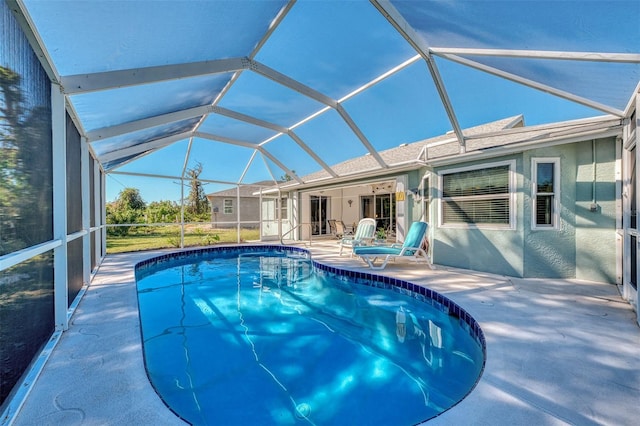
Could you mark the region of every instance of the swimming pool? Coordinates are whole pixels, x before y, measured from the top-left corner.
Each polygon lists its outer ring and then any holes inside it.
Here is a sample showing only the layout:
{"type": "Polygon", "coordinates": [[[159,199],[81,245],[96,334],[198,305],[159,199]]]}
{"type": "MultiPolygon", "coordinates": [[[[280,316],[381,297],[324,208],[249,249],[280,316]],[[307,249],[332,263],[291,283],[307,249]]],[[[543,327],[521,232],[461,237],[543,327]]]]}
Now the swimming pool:
{"type": "Polygon", "coordinates": [[[316,424],[415,424],[433,417],[452,407],[469,393],[481,375],[485,357],[484,337],[477,323],[465,311],[443,296],[426,288],[401,280],[329,267],[311,260],[304,249],[279,246],[233,246],[194,250],[165,255],[139,263],[136,267],[136,275],[145,364],[150,381],[167,406],[183,419],[192,424],[316,424]]]}

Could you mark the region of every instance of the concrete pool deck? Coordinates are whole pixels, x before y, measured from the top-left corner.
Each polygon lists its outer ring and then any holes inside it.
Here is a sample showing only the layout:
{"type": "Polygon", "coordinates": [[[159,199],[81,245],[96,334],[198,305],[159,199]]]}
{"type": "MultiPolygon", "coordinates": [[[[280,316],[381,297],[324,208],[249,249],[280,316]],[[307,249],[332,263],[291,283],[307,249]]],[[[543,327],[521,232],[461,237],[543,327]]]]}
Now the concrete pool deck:
{"type": "MultiPolygon", "coordinates": [[[[487,360],[485,370],[477,386],[461,403],[427,423],[434,425],[636,425],[640,416],[640,331],[631,306],[622,300],[615,285],[571,280],[540,280],[520,279],[439,267],[430,271],[426,266],[406,263],[392,264],[379,273],[426,285],[450,298],[470,313],[481,325],[487,341],[487,360]]],[[[13,424],[18,425],[184,425],[162,402],[148,381],[143,364],[133,266],[138,262],[167,251],[107,255],[72,317],[68,331],[63,334],[13,424]]],[[[335,241],[315,241],[310,248],[314,260],[328,265],[356,270],[367,270],[362,261],[346,256],[339,257],[335,241]]]]}

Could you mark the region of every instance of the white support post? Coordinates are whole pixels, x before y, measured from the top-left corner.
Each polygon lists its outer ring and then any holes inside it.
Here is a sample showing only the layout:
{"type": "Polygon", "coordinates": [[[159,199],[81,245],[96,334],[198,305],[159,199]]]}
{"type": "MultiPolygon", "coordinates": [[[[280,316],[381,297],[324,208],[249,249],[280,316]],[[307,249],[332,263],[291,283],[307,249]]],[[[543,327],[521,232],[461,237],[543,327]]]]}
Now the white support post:
{"type": "MultiPolygon", "coordinates": [[[[635,143],[637,148],[640,141],[640,85],[639,83],[638,90],[635,95],[635,102],[636,106],[635,113],[636,117],[635,130],[635,143]]],[[[640,297],[637,297],[640,293],[636,287],[635,295],[636,303],[635,311],[636,309],[636,321],[640,326],[640,297]]],[[[638,253],[638,248],[640,248],[640,239],[636,239],[636,253],[638,253]]],[[[637,267],[640,266],[640,259],[636,255],[636,271],[638,270],[637,267]]],[[[638,176],[640,173],[636,167],[636,187],[638,186],[638,176]]],[[[636,149],[636,165],[637,163],[637,159],[640,157],[640,153],[638,149],[636,149]]],[[[637,200],[636,212],[639,205],[640,207],[640,199],[637,200]]],[[[636,194],[638,193],[637,190],[640,188],[636,188],[636,194]]],[[[636,278],[636,286],[637,284],[637,276],[636,278]]]]}
{"type": "Polygon", "coordinates": [[[101,259],[102,233],[100,226],[101,222],[100,220],[101,216],[101,198],[100,184],[101,180],[100,177],[101,171],[96,161],[92,158],[90,161],[94,161],[94,183],[93,187],[94,197],[92,201],[94,204],[94,226],[99,228],[93,232],[95,232],[94,236],[95,240],[94,255],[97,260],[101,259]]]}
{"type": "Polygon", "coordinates": [[[91,268],[91,243],[90,220],[90,174],[89,161],[93,161],[89,154],[86,138],[82,137],[81,140],[81,193],[82,229],[87,233],[82,237],[83,251],[83,285],[88,285],[90,280],[91,268]]]}
{"type": "Polygon", "coordinates": [[[263,203],[262,192],[263,188],[261,186],[259,194],[259,240],[263,242],[263,203]]]}
{"type": "Polygon", "coordinates": [[[53,239],[62,243],[53,250],[54,260],[54,318],[56,331],[63,331],[68,329],[67,311],[68,307],[67,245],[67,203],[66,172],[66,128],[65,99],[59,85],[51,84],[52,124],[53,197],[53,239]]]}
{"type": "Polygon", "coordinates": [[[183,164],[180,180],[181,190],[181,224],[180,248],[184,248],[185,223],[184,222],[184,206],[185,202],[184,195],[184,183],[185,175],[187,172],[187,168],[193,143],[193,138],[191,137],[189,141],[183,164]]]}
{"type": "Polygon", "coordinates": [[[237,227],[237,243],[241,243],[241,225],[240,220],[241,222],[240,209],[240,186],[239,183],[236,187],[236,205],[237,227]]]}
{"type": "Polygon", "coordinates": [[[291,220],[291,225],[293,229],[297,229],[296,233],[292,233],[292,239],[297,241],[302,239],[302,228],[298,228],[302,221],[300,219],[300,213],[298,208],[300,204],[299,201],[301,196],[299,192],[296,191],[292,193],[291,200],[291,206],[290,210],[291,220]]]}
{"type": "Polygon", "coordinates": [[[100,186],[100,195],[99,197],[100,203],[98,211],[100,216],[101,236],[101,260],[106,256],[107,246],[106,242],[107,238],[106,227],[106,176],[104,172],[99,172],[100,180],[99,178],[100,186]]]}
{"type": "Polygon", "coordinates": [[[281,200],[282,200],[281,190],[279,188],[278,190],[278,197],[276,201],[276,209],[278,228],[278,238],[281,242],[283,237],[282,230],[282,216],[281,212],[282,206],[281,200]]]}
{"type": "Polygon", "coordinates": [[[180,248],[184,248],[184,234],[185,230],[184,215],[184,206],[185,202],[184,195],[184,177],[182,177],[180,182],[181,188],[181,220],[180,227],[181,231],[180,238],[180,248]]]}

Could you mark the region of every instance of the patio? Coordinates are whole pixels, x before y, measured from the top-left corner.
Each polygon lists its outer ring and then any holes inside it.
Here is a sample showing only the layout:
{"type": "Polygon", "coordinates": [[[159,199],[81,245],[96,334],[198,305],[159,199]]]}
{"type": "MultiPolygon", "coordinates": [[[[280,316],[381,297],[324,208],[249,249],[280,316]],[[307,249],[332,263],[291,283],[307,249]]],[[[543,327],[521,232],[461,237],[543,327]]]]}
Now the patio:
{"type": "Polygon", "coordinates": [[[362,261],[338,256],[335,240],[314,241],[331,232],[326,220],[341,220],[351,226],[364,217],[375,218],[388,240],[402,242],[411,222],[428,221],[432,260],[449,268],[391,264],[383,273],[424,284],[452,298],[480,322],[489,344],[486,370],[474,392],[433,424],[637,424],[640,412],[640,301],[638,297],[640,234],[640,149],[640,3],[636,0],[572,2],[550,1],[389,0],[151,1],[113,1],[0,0],[0,412],[0,426],[56,424],[181,424],[150,387],[143,364],[133,265],[161,251],[107,255],[107,230],[128,226],[168,229],[164,244],[185,246],[185,229],[197,224],[197,245],[218,242],[214,228],[234,229],[237,243],[254,238],[240,235],[243,228],[261,229],[260,240],[314,239],[311,251],[316,260],[339,267],[364,269],[362,261]],[[203,189],[218,196],[203,212],[203,189]],[[119,203],[120,194],[129,194],[131,203],[119,203]],[[571,281],[538,277],[575,277],[571,281]]]}
{"type": "MultiPolygon", "coordinates": [[[[423,284],[449,297],[468,311],[479,321],[487,339],[487,360],[485,370],[476,388],[462,402],[428,424],[518,425],[597,424],[634,425],[640,415],[640,371],[636,368],[640,361],[640,332],[631,306],[621,298],[615,285],[571,280],[525,280],[439,267],[432,271],[423,265],[392,263],[381,273],[423,284]]],[[[64,333],[15,421],[14,425],[135,424],[173,425],[183,424],[160,400],[148,382],[143,365],[133,267],[137,262],[162,252],[154,251],[107,256],[71,319],[69,331],[64,333]]],[[[350,269],[364,269],[364,262],[347,256],[339,257],[335,240],[314,241],[310,249],[313,259],[319,262],[350,269]]]]}

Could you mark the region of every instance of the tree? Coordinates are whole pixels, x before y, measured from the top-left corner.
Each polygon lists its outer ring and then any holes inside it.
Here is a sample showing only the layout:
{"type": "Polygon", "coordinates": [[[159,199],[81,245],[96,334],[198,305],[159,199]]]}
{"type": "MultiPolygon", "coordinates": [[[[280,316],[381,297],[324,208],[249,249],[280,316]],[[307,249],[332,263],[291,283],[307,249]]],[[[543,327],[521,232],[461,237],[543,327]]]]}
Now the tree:
{"type": "Polygon", "coordinates": [[[19,198],[24,189],[19,170],[19,148],[17,140],[20,127],[19,114],[18,110],[22,102],[18,91],[20,80],[19,75],[8,68],[0,67],[0,232],[0,255],[23,248],[20,242],[15,247],[11,247],[17,238],[17,234],[15,230],[17,223],[17,218],[21,217],[19,198]]]}
{"type": "MultiPolygon", "coordinates": [[[[106,214],[107,224],[128,224],[139,223],[144,217],[146,205],[140,194],[139,190],[134,188],[126,188],[119,193],[117,200],[106,205],[106,214]]],[[[132,228],[129,226],[120,226],[118,227],[109,227],[108,231],[110,235],[120,235],[118,236],[128,235],[132,228]]]]}
{"type": "Polygon", "coordinates": [[[194,168],[187,170],[187,175],[190,180],[190,190],[185,208],[188,213],[196,217],[204,215],[208,217],[209,209],[209,203],[204,191],[201,181],[198,179],[202,171],[202,164],[198,162],[194,168]]]}
{"type": "Polygon", "coordinates": [[[119,193],[118,198],[115,202],[120,210],[128,209],[135,210],[144,210],[146,207],[146,205],[140,194],[139,190],[135,188],[125,188],[119,193]]]}
{"type": "Polygon", "coordinates": [[[171,201],[162,200],[160,201],[153,201],[147,206],[146,215],[147,223],[167,223],[179,221],[180,215],[180,207],[178,203],[171,201]]]}
{"type": "MultiPolygon", "coordinates": [[[[282,175],[280,178],[281,181],[288,182],[294,179],[293,178],[291,175],[287,174],[282,175]]],[[[295,170],[290,171],[294,174],[296,173],[295,170]]]]}
{"type": "Polygon", "coordinates": [[[50,104],[47,102],[29,107],[21,87],[21,75],[7,67],[0,66],[0,255],[23,248],[29,245],[50,239],[53,235],[52,205],[51,122],[50,104]]]}

